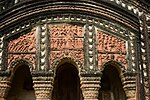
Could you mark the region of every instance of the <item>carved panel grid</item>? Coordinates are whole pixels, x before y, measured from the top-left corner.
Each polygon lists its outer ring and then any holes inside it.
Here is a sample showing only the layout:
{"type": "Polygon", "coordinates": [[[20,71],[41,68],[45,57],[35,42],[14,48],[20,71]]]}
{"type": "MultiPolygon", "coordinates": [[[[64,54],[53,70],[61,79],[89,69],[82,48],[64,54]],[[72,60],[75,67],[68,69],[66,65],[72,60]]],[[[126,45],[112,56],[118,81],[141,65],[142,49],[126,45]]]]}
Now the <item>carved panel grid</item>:
{"type": "MultiPolygon", "coordinates": [[[[35,32],[33,31],[34,32],[30,32],[21,36],[20,36],[17,38],[10,40],[8,44],[8,62],[7,60],[8,68],[9,70],[11,63],[17,61],[15,60],[23,59],[27,60],[33,63],[33,65],[35,65],[35,50],[36,52],[35,45],[35,39],[36,41],[35,36],[35,32]]],[[[34,67],[33,70],[34,68],[35,70],[35,66],[32,66],[34,67]]]]}
{"type": "Polygon", "coordinates": [[[101,67],[104,63],[112,60],[115,61],[119,62],[121,64],[127,69],[128,65],[127,67],[127,54],[126,41],[120,39],[116,37],[105,33],[106,32],[102,32],[99,30],[97,30],[97,34],[98,50],[98,66],[100,70],[101,68],[101,67]]]}
{"type": "Polygon", "coordinates": [[[65,24],[60,24],[58,25],[51,25],[49,26],[50,30],[50,59],[49,58],[50,62],[50,66],[51,65],[58,59],[65,56],[69,57],[73,57],[78,60],[79,60],[82,64],[84,59],[83,56],[83,28],[81,26],[65,24]]]}

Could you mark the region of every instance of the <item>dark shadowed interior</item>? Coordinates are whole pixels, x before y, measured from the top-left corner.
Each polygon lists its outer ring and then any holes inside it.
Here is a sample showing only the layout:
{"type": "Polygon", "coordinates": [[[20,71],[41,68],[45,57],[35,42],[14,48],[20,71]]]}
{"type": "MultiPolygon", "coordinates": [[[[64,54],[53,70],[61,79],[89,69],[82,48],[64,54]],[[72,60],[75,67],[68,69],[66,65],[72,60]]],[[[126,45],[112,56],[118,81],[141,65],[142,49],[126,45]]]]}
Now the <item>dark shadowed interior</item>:
{"type": "Polygon", "coordinates": [[[8,94],[7,99],[8,100],[35,100],[35,95],[33,87],[33,83],[32,78],[29,67],[27,65],[23,64],[19,66],[15,72],[13,78],[11,85],[11,88],[8,94]]]}
{"type": "Polygon", "coordinates": [[[78,75],[78,71],[75,66],[69,63],[64,63],[66,64],[61,65],[57,70],[55,79],[54,84],[53,94],[51,95],[53,95],[52,100],[78,100],[82,99],[80,87],[80,81],[78,75]]]}
{"type": "Polygon", "coordinates": [[[103,73],[101,80],[101,88],[99,92],[99,100],[126,100],[125,92],[124,92],[120,78],[118,71],[114,66],[108,65],[107,65],[104,70],[103,73]]]}

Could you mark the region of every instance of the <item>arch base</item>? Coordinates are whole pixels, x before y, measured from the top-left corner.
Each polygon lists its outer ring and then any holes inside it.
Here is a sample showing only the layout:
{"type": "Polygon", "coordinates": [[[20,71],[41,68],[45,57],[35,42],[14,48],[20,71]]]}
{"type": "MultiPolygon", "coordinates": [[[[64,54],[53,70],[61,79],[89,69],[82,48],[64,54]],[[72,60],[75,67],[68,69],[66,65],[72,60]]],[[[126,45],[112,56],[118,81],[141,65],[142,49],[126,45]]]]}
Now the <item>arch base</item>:
{"type": "Polygon", "coordinates": [[[82,72],[81,75],[81,87],[83,95],[84,100],[98,100],[98,96],[100,87],[100,81],[101,77],[100,79],[101,74],[99,72],[97,73],[87,73],[89,72],[85,73],[87,72],[82,72]]]}
{"type": "Polygon", "coordinates": [[[35,72],[37,73],[32,73],[34,86],[36,98],[36,100],[51,100],[51,96],[53,88],[53,84],[52,86],[53,82],[53,77],[52,76],[54,75],[50,74],[53,72],[35,72]]]}

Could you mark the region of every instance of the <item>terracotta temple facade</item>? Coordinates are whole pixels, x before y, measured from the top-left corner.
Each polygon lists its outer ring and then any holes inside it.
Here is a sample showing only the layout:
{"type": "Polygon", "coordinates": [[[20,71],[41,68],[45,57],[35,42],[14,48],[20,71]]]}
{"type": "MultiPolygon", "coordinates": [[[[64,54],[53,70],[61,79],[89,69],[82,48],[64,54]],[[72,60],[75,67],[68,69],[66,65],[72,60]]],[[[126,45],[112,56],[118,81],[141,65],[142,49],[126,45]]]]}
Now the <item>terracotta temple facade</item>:
{"type": "Polygon", "coordinates": [[[71,0],[0,0],[0,100],[150,100],[150,0],[71,0]]]}

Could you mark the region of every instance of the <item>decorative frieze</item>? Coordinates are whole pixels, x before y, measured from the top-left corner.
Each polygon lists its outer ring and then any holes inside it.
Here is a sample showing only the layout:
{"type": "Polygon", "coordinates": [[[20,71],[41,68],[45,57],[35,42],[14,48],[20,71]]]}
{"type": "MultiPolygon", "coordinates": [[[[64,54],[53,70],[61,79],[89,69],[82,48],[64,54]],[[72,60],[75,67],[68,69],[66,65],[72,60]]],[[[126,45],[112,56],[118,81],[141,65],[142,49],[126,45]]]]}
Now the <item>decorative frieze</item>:
{"type": "Polygon", "coordinates": [[[64,57],[73,57],[78,60],[79,60],[82,64],[84,60],[83,53],[84,55],[83,50],[83,28],[81,26],[65,24],[62,24],[58,25],[52,25],[48,26],[50,27],[50,65],[52,65],[55,61],[56,59],[64,57]]]}
{"type": "Polygon", "coordinates": [[[127,54],[126,41],[118,38],[119,37],[112,36],[114,35],[107,34],[98,30],[97,32],[97,36],[98,40],[97,38],[98,48],[97,46],[98,52],[98,68],[101,69],[101,66],[106,62],[110,61],[114,61],[118,62],[122,65],[127,69],[128,65],[127,67],[127,54]]]}
{"type": "Polygon", "coordinates": [[[21,36],[20,37],[9,41],[8,46],[8,52],[14,52],[12,53],[21,52],[35,52],[36,51],[35,44],[36,39],[35,38],[35,32],[33,31],[34,32],[30,32],[21,36]]]}
{"type": "Polygon", "coordinates": [[[7,68],[9,69],[12,63],[20,59],[24,59],[29,61],[33,63],[33,68],[32,68],[34,71],[35,67],[35,53],[36,49],[35,44],[36,44],[35,40],[36,42],[35,35],[35,31],[32,31],[28,33],[20,36],[14,39],[15,38],[10,39],[8,42],[8,51],[7,49],[8,53],[8,57],[7,57],[8,59],[7,64],[7,68]]]}

